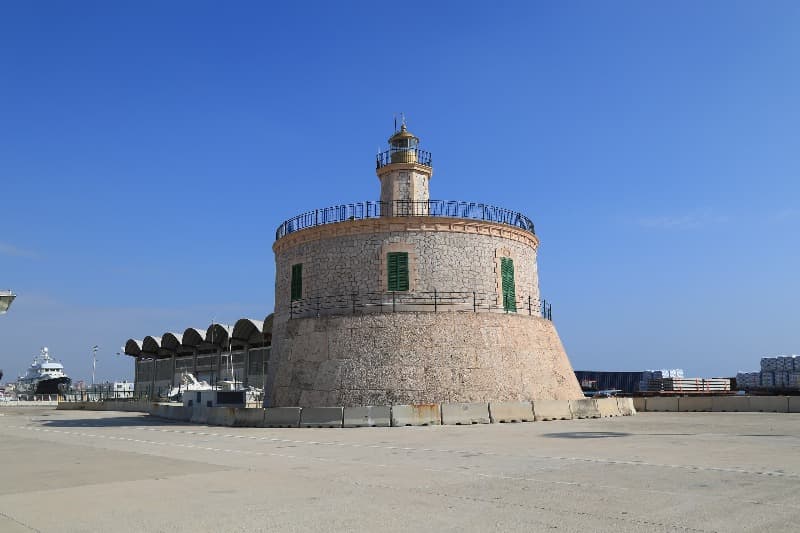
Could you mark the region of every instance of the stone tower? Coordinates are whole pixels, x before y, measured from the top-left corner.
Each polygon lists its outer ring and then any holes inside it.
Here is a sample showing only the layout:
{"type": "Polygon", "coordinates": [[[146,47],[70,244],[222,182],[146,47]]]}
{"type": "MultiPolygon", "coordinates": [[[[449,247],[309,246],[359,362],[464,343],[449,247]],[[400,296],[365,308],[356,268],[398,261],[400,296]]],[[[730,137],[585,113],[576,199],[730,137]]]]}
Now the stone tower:
{"type": "Polygon", "coordinates": [[[419,150],[419,139],[408,131],[404,122],[399,130],[388,140],[390,148],[386,164],[381,165],[379,160],[376,171],[381,183],[381,191],[380,200],[384,205],[399,206],[405,204],[406,210],[413,211],[414,206],[421,206],[430,199],[429,190],[429,181],[432,175],[432,169],[430,161],[430,154],[419,150]]]}
{"type": "Polygon", "coordinates": [[[380,200],[338,205],[305,213],[284,222],[278,229],[273,247],[276,259],[275,309],[265,406],[342,406],[582,398],[582,393],[552,321],[549,306],[540,298],[537,264],[538,241],[532,221],[522,214],[477,202],[430,200],[428,183],[432,174],[431,154],[419,149],[419,140],[403,126],[390,138],[388,150],[377,155],[377,174],[381,183],[380,200]]]}

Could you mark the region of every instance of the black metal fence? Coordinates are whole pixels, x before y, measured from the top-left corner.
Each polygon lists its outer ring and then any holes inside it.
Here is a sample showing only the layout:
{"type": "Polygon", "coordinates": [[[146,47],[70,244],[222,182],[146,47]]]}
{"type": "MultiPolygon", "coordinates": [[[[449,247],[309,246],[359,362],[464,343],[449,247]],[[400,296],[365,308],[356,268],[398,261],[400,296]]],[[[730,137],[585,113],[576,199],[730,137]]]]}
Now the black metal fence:
{"type": "MultiPolygon", "coordinates": [[[[78,390],[66,392],[60,395],[61,401],[68,402],[85,402],[113,400],[122,401],[129,401],[146,400],[151,399],[150,390],[123,391],[106,389],[99,389],[97,390],[78,390]]],[[[158,392],[165,397],[168,395],[169,389],[165,387],[158,392]]]]}
{"type": "Polygon", "coordinates": [[[307,212],[287,220],[276,229],[276,240],[296,231],[320,225],[382,217],[423,216],[461,218],[501,223],[516,227],[535,234],[534,224],[529,218],[517,212],[496,206],[474,202],[437,200],[417,201],[398,200],[393,202],[370,201],[338,205],[307,212]]]}
{"type": "Polygon", "coordinates": [[[528,296],[521,298],[510,299],[494,293],[459,291],[425,291],[421,292],[384,292],[356,293],[313,297],[292,301],[289,308],[290,319],[336,315],[408,312],[484,312],[515,313],[541,317],[552,321],[552,306],[549,302],[528,296]]]}
{"type": "Polygon", "coordinates": [[[430,167],[432,164],[432,157],[430,152],[414,148],[394,148],[376,155],[376,168],[380,168],[387,165],[397,163],[414,163],[430,167]]]}

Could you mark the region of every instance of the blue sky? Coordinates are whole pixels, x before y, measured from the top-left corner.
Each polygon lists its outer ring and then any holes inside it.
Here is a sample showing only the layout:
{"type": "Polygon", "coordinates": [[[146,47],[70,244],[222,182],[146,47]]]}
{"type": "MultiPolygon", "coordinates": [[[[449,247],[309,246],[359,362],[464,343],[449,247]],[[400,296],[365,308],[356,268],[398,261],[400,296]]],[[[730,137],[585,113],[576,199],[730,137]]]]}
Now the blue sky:
{"type": "Polygon", "coordinates": [[[101,345],[98,379],[132,377],[130,358],[114,356],[126,339],[247,317],[262,318],[273,310],[274,230],[283,220],[312,208],[378,198],[373,156],[392,132],[394,114],[401,112],[435,159],[431,198],[481,201],[521,211],[533,218],[541,241],[539,263],[542,294],[553,302],[554,319],[575,368],[627,370],[682,367],[691,375],[727,375],[757,367],[762,354],[800,353],[799,258],[800,5],[795,2],[503,2],[490,8],[485,2],[374,3],[154,2],[18,2],[0,4],[0,288],[11,287],[20,295],[8,314],[0,317],[0,368],[13,378],[45,344],[76,379],[90,375],[90,346],[101,345]]]}

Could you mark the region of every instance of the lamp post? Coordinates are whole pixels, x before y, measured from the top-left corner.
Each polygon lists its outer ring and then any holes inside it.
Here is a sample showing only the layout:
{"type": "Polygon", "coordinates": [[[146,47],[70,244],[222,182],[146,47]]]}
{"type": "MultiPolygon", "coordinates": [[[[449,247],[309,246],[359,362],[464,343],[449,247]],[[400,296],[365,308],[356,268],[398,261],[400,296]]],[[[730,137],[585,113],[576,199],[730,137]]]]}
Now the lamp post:
{"type": "Polygon", "coordinates": [[[12,291],[8,290],[0,290],[0,314],[5,314],[9,308],[16,296],[12,291]]]}
{"type": "Polygon", "coordinates": [[[92,387],[94,388],[95,382],[96,360],[97,362],[96,354],[99,347],[100,346],[94,345],[92,348],[92,387]]]}

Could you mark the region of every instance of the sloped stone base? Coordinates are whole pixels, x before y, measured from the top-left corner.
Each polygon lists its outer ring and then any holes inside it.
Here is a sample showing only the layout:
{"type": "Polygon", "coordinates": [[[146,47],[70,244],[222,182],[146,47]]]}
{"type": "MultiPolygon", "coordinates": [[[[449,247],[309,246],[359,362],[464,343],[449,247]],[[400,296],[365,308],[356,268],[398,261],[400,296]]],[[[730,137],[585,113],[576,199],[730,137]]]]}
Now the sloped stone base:
{"type": "Polygon", "coordinates": [[[566,400],[583,398],[582,393],[553,322],[537,317],[519,314],[489,313],[452,313],[409,312],[297,319],[276,323],[273,329],[273,363],[269,405],[306,407],[444,403],[453,402],[516,401],[543,399],[566,400]]]}

